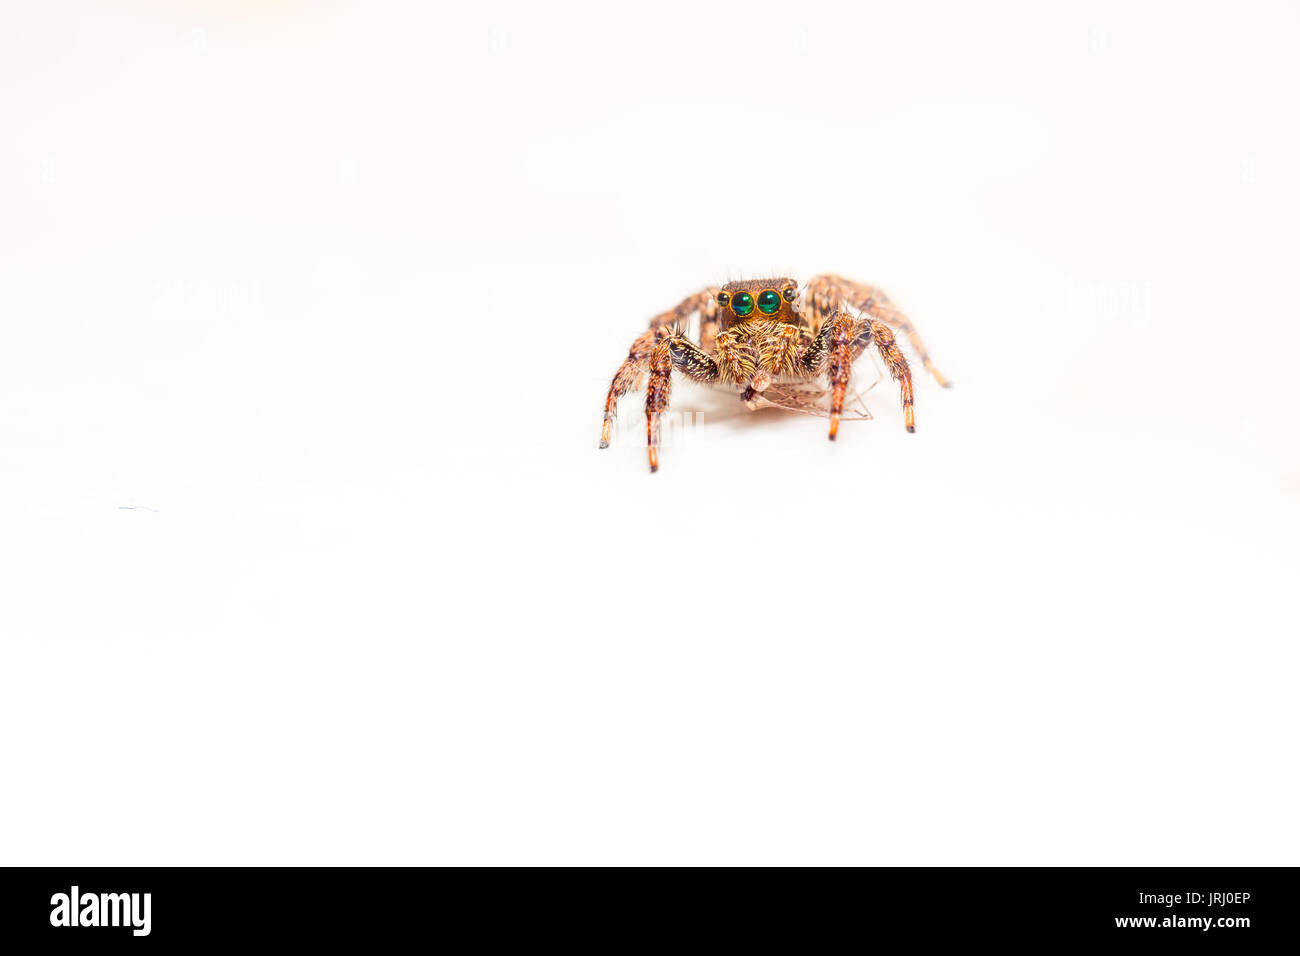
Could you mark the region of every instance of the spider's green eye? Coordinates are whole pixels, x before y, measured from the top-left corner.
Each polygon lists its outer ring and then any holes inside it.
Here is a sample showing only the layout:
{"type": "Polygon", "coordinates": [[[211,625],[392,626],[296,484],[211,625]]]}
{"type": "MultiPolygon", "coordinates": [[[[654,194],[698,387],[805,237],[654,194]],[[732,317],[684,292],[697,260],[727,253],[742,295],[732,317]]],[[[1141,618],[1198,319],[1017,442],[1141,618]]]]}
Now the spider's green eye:
{"type": "Polygon", "coordinates": [[[779,310],[781,303],[781,298],[778,293],[772,290],[767,290],[760,293],[757,299],[757,304],[760,311],[765,314],[771,315],[779,310]]]}
{"type": "Polygon", "coordinates": [[[732,298],[732,308],[735,313],[740,316],[746,316],[753,312],[754,304],[754,298],[749,292],[741,292],[736,294],[732,298]]]}

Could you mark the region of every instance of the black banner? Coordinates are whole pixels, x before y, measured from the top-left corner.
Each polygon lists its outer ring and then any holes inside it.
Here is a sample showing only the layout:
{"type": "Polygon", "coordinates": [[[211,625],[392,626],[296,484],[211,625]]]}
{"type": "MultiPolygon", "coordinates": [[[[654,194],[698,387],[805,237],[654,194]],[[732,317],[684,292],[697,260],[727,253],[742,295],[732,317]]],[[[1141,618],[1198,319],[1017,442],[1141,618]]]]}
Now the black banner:
{"type": "Polygon", "coordinates": [[[519,933],[537,942],[655,942],[720,942],[750,939],[794,945],[828,945],[833,941],[871,943],[891,939],[980,944],[1011,942],[1207,946],[1226,949],[1293,946],[1297,935],[1296,875],[1293,869],[829,869],[821,871],[641,873],[617,872],[596,878],[578,868],[562,874],[406,869],[257,868],[67,869],[5,869],[0,918],[6,942],[92,948],[289,942],[372,947],[422,937],[435,941],[468,929],[486,942],[519,933]]]}

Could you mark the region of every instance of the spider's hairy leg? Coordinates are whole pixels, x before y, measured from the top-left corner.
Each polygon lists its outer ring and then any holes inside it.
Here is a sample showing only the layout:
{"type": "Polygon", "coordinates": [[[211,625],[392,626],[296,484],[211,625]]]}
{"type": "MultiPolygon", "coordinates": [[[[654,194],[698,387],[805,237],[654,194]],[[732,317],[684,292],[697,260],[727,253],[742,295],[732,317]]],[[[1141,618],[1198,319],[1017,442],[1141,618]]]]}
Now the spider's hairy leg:
{"type": "Polygon", "coordinates": [[[646,362],[649,357],[657,337],[657,330],[652,327],[636,339],[630,349],[628,355],[620,366],[612,381],[606,398],[600,448],[609,447],[612,422],[615,416],[617,404],[620,398],[636,386],[644,371],[646,362]]]}
{"type": "Polygon", "coordinates": [[[905,424],[908,432],[915,432],[913,384],[910,369],[905,357],[899,348],[892,330],[882,321],[871,319],[867,324],[866,330],[862,332],[860,340],[867,339],[874,343],[878,351],[888,367],[892,378],[899,383],[901,401],[905,411],[905,424]]]}
{"type": "Polygon", "coordinates": [[[612,423],[615,416],[618,400],[629,391],[637,387],[643,375],[654,344],[670,334],[676,335],[694,313],[700,312],[702,331],[708,321],[712,321],[712,328],[716,328],[716,289],[707,288],[684,299],[675,307],[652,318],[647,331],[637,338],[630,349],[628,355],[616,373],[607,394],[602,427],[601,448],[609,447],[612,423]]]}
{"type": "Polygon", "coordinates": [[[859,346],[860,323],[847,313],[833,309],[820,326],[817,336],[799,355],[798,363],[801,370],[808,375],[826,374],[832,391],[829,438],[835,440],[851,370],[855,346],[859,346]]]}
{"type": "Polygon", "coordinates": [[[824,317],[844,302],[905,335],[926,369],[942,387],[950,387],[951,383],[935,366],[919,334],[909,318],[891,302],[887,296],[878,288],[834,275],[822,275],[810,280],[808,287],[810,300],[815,312],[824,317]]]}
{"type": "Polygon", "coordinates": [[[693,380],[704,383],[717,382],[720,373],[717,363],[704,351],[677,332],[671,332],[655,345],[649,357],[649,379],[646,392],[647,439],[649,466],[651,473],[658,471],[658,453],[660,434],[660,419],[663,411],[667,408],[671,391],[671,375],[675,369],[693,380]]]}
{"type": "Polygon", "coordinates": [[[823,326],[826,373],[832,389],[830,413],[829,440],[835,440],[846,394],[854,355],[854,346],[859,334],[859,323],[854,317],[846,313],[835,311],[823,326]]]}
{"type": "Polygon", "coordinates": [[[913,389],[910,368],[890,328],[882,322],[872,319],[860,320],[843,311],[833,310],[822,325],[812,344],[800,354],[799,365],[806,374],[825,373],[831,388],[829,439],[835,440],[851,375],[852,364],[868,346],[874,343],[889,369],[892,378],[900,384],[901,399],[905,412],[905,424],[909,432],[915,432],[913,389]]]}
{"type": "Polygon", "coordinates": [[[671,354],[666,343],[661,343],[653,349],[650,358],[650,371],[645,400],[649,465],[651,473],[658,471],[658,452],[660,433],[660,417],[663,410],[667,408],[671,391],[671,373],[672,369],[671,354]]]}

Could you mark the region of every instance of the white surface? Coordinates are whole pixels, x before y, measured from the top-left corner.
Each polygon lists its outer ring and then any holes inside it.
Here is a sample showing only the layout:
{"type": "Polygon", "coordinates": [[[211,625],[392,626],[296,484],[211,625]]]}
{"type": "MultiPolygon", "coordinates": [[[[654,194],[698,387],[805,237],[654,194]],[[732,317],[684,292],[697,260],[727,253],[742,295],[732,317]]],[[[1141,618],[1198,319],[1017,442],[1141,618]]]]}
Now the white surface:
{"type": "Polygon", "coordinates": [[[663,4],[638,14],[604,4],[491,4],[485,12],[434,12],[429,4],[7,3],[1,16],[0,427],[2,862],[35,864],[469,862],[1296,864],[1297,530],[1300,519],[1296,293],[1298,18],[1295,5],[1041,4],[663,4]],[[697,288],[732,277],[838,271],[882,285],[911,313],[955,389],[918,382],[916,435],[905,434],[889,387],[871,393],[875,422],[847,423],[831,445],[820,420],[738,413],[736,405],[681,385],[673,409],[691,416],[647,475],[638,397],[624,402],[620,443],[596,451],[603,389],[645,319],[697,288]]]}

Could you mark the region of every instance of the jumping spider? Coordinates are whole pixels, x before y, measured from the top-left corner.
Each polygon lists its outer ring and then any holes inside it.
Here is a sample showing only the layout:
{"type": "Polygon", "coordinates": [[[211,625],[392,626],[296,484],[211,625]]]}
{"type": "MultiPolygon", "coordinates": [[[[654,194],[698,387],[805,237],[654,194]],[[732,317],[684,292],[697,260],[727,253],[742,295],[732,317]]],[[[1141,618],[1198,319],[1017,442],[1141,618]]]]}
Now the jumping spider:
{"type": "Polygon", "coordinates": [[[813,278],[802,292],[791,278],[738,281],[694,294],[672,309],[653,318],[646,332],[637,338],[614,377],[606,399],[600,448],[608,447],[618,400],[649,374],[646,396],[647,434],[650,471],[657,471],[660,417],[668,405],[673,369],[696,382],[737,386],[748,404],[777,382],[825,381],[829,391],[829,439],[835,440],[854,361],[873,343],[899,386],[907,431],[914,432],[913,391],[910,366],[896,342],[894,331],[904,333],[929,373],[945,388],[951,384],[937,370],[910,320],[878,289],[830,274],[813,278]],[[700,318],[699,345],[689,341],[683,330],[696,312],[700,318]]]}

